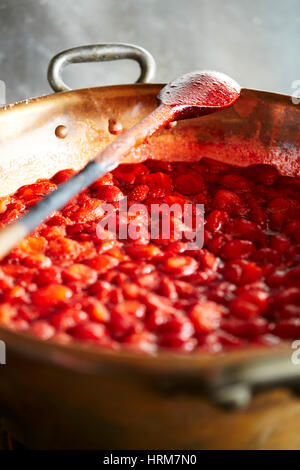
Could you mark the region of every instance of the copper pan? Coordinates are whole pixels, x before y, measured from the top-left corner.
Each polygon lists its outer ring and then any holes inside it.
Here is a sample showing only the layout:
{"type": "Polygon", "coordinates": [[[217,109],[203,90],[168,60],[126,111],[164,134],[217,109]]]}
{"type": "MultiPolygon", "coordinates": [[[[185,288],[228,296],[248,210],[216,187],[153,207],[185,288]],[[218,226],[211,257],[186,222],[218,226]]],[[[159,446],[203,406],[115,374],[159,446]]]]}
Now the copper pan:
{"type": "MultiPolygon", "coordinates": [[[[0,337],[7,345],[7,364],[0,367],[0,415],[12,436],[29,448],[44,449],[65,448],[130,449],[136,448],[203,449],[300,449],[300,402],[296,395],[300,388],[300,365],[293,364],[291,343],[272,348],[255,347],[218,355],[195,355],[183,356],[167,353],[144,357],[136,354],[112,352],[80,345],[64,346],[39,340],[1,328],[0,337]]],[[[112,131],[116,122],[125,130],[138,121],[156,106],[156,96],[162,85],[137,84],[76,90],[36,98],[0,109],[0,178],[2,195],[11,193],[21,185],[52,175],[58,170],[69,167],[80,168],[115,137],[112,131]]],[[[127,161],[137,161],[148,155],[158,159],[197,160],[203,155],[247,166],[252,163],[272,163],[288,175],[299,175],[300,112],[289,96],[244,89],[240,98],[231,109],[199,119],[181,122],[171,129],[164,129],[129,157],[127,161]]]]}

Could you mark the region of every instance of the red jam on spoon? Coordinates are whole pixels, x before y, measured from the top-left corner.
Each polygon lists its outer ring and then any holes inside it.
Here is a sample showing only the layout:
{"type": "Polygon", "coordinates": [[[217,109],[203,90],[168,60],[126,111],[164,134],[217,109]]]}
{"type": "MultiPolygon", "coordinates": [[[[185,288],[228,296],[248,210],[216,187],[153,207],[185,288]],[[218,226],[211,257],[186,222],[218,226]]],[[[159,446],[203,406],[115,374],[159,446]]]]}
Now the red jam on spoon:
{"type": "Polygon", "coordinates": [[[200,116],[226,108],[232,105],[238,98],[240,94],[240,86],[232,79],[223,73],[211,71],[202,71],[200,72],[193,72],[180,77],[164,87],[159,94],[158,97],[163,105],[171,107],[175,114],[176,120],[200,116]]]}

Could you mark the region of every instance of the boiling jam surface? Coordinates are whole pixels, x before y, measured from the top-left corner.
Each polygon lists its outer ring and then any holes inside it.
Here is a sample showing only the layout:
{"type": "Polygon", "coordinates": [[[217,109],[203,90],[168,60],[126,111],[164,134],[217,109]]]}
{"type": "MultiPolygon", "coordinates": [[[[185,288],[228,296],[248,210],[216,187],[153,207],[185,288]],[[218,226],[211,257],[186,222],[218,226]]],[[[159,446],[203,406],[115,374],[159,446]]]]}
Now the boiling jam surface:
{"type": "MultiPolygon", "coordinates": [[[[300,338],[300,179],[280,176],[275,168],[265,165],[257,165],[242,169],[205,158],[196,163],[168,163],[149,160],[142,164],[120,165],[115,171],[104,176],[76,197],[62,210],[54,213],[0,263],[0,323],[16,331],[25,331],[41,339],[61,342],[84,341],[98,347],[152,353],[163,350],[188,353],[216,352],[250,345],[276,345],[282,341],[300,338]],[[181,224],[176,214],[172,215],[170,234],[161,233],[151,238],[151,206],[162,203],[167,204],[192,205],[196,219],[199,204],[204,204],[204,246],[192,248],[182,235],[181,224]],[[117,232],[99,226],[105,205],[109,204],[117,231],[133,223],[135,236],[121,239],[117,232]],[[126,217],[119,213],[119,206],[126,195],[129,208],[136,203],[141,204],[139,213],[126,217]]],[[[62,170],[52,178],[21,187],[15,194],[0,199],[0,227],[17,219],[44,196],[74,174],[73,170],[62,170]]]]}

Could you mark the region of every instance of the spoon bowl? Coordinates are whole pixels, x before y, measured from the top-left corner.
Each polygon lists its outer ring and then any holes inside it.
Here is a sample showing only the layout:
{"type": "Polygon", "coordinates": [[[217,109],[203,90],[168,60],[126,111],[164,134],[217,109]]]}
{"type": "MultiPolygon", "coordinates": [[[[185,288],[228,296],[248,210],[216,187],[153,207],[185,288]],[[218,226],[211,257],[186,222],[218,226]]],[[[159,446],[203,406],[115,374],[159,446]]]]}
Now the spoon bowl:
{"type": "Polygon", "coordinates": [[[212,71],[196,71],[184,75],[176,79],[162,89],[158,95],[161,104],[173,108],[174,114],[177,120],[201,116],[229,107],[238,99],[241,89],[238,83],[224,73],[212,71]]]}

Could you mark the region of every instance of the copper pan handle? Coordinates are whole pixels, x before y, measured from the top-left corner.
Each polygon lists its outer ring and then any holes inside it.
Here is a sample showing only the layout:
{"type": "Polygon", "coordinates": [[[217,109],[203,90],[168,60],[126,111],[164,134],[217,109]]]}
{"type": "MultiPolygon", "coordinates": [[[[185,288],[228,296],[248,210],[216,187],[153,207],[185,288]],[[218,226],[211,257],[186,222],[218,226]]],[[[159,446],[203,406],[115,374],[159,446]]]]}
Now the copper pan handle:
{"type": "Polygon", "coordinates": [[[72,48],[61,52],[54,56],[49,63],[47,76],[49,84],[55,92],[67,91],[71,89],[64,82],[62,78],[62,69],[68,65],[73,63],[92,62],[99,62],[126,59],[131,59],[138,62],[141,70],[140,75],[135,83],[148,82],[154,77],[156,65],[153,57],[146,49],[134,45],[122,43],[112,43],[108,44],[88,45],[72,48]]]}

